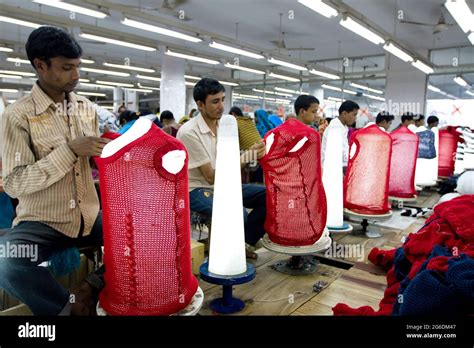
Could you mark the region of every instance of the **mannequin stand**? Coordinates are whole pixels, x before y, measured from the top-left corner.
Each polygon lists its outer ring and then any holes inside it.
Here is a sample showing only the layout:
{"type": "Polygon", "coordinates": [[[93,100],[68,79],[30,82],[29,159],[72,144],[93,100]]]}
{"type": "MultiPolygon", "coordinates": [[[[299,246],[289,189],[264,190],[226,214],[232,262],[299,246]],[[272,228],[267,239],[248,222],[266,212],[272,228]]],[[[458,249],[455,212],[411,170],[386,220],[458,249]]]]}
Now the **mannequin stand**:
{"type": "Polygon", "coordinates": [[[291,258],[283,261],[279,261],[272,265],[272,268],[282,273],[292,275],[309,275],[315,273],[319,263],[315,255],[311,255],[311,254],[328,249],[331,245],[332,241],[329,235],[329,231],[326,227],[320,239],[314,244],[307,246],[301,246],[289,247],[278,244],[271,241],[267,234],[262,238],[262,243],[265,248],[271,251],[278,253],[290,255],[292,256],[291,258]]]}
{"type": "Polygon", "coordinates": [[[345,208],[344,213],[352,218],[363,220],[361,222],[362,229],[355,230],[350,234],[357,236],[365,235],[368,238],[380,238],[383,234],[377,231],[372,231],[367,229],[369,225],[368,220],[375,221],[383,221],[389,219],[392,215],[392,210],[385,214],[375,215],[360,214],[345,208]]]}
{"type": "Polygon", "coordinates": [[[245,303],[241,300],[233,297],[233,285],[243,284],[249,282],[255,278],[256,271],[254,266],[248,262],[246,272],[238,275],[226,277],[222,277],[209,272],[208,267],[209,265],[208,262],[202,264],[200,268],[200,274],[202,279],[206,282],[223,286],[223,297],[215,299],[210,303],[210,307],[214,312],[222,314],[231,314],[240,311],[245,307],[245,303]]]}

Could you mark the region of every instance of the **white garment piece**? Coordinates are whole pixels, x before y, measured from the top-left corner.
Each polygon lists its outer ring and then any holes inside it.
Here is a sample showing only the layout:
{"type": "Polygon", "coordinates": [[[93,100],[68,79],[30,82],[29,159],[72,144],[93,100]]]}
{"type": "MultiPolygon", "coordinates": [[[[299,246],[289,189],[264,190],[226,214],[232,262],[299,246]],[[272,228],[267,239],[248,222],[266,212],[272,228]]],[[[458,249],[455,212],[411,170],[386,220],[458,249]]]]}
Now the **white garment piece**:
{"type": "Polygon", "coordinates": [[[327,138],[327,134],[326,130],[331,128],[336,128],[341,132],[342,140],[342,163],[343,167],[347,167],[348,163],[349,144],[348,139],[348,127],[342,124],[338,117],[334,118],[326,129],[323,135],[321,150],[322,152],[322,163],[324,167],[324,161],[326,149],[327,138]]]}

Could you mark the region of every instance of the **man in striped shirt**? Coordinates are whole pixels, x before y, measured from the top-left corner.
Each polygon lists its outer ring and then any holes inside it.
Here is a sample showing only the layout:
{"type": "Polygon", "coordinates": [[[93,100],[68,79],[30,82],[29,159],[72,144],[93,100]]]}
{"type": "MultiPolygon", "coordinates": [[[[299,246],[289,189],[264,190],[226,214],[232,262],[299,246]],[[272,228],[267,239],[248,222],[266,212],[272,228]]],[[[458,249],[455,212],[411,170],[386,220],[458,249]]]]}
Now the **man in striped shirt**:
{"type": "MultiPolygon", "coordinates": [[[[86,305],[76,297],[74,304],[70,293],[59,284],[47,269],[38,265],[49,260],[51,256],[68,248],[102,243],[102,226],[98,199],[92,178],[89,161],[91,156],[100,156],[102,149],[109,140],[99,138],[98,123],[94,105],[88,100],[72,92],[78,83],[82,50],[74,38],[62,29],[44,26],[31,32],[26,45],[27,56],[38,74],[38,80],[31,90],[31,95],[25,96],[6,108],[3,117],[3,188],[11,197],[18,198],[17,216],[13,222],[13,228],[0,232],[0,281],[0,287],[26,304],[35,315],[50,315],[89,314],[90,302],[86,305]],[[15,255],[1,253],[11,247],[24,246],[23,250],[36,250],[36,255],[15,255]]],[[[96,275],[91,275],[80,288],[81,294],[90,297],[93,285],[99,289],[102,280],[96,275]]]]}

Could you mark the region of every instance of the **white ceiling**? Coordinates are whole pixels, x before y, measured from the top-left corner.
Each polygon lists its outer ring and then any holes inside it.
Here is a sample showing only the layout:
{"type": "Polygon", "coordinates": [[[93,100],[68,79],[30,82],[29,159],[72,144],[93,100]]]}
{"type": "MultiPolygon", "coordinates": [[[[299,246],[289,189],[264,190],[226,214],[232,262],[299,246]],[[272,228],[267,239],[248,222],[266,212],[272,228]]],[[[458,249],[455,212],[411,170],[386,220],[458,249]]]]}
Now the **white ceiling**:
{"type": "MultiPolygon", "coordinates": [[[[354,57],[345,73],[365,72],[384,75],[385,63],[385,52],[381,46],[377,46],[349,31],[338,24],[339,18],[328,19],[304,7],[295,0],[208,0],[168,1],[169,6],[162,0],[78,0],[69,2],[108,12],[111,16],[99,20],[79,14],[71,21],[68,12],[24,0],[0,0],[0,14],[44,24],[57,25],[68,28],[78,39],[84,51],[84,58],[94,58],[97,68],[104,61],[123,63],[125,57],[130,58],[130,65],[155,68],[159,73],[163,47],[168,45],[178,50],[195,53],[220,60],[232,60],[235,55],[207,47],[208,40],[217,39],[245,47],[256,52],[261,52],[297,63],[324,67],[342,72],[341,57],[354,57]],[[205,41],[201,43],[191,43],[124,26],[119,22],[124,15],[144,22],[182,31],[188,34],[199,34],[205,41]],[[150,43],[159,48],[158,52],[146,52],[109,44],[95,43],[77,36],[81,30],[98,35],[108,34],[115,38],[150,43]],[[280,13],[284,42],[287,49],[279,49],[274,42],[280,39],[280,13]],[[176,17],[181,9],[190,20],[181,20],[176,17]]],[[[438,65],[449,65],[453,55],[459,56],[459,64],[474,64],[474,52],[466,36],[443,6],[444,0],[329,0],[325,2],[351,8],[374,27],[395,38],[397,42],[412,52],[438,65]],[[445,31],[433,35],[433,27],[401,23],[397,18],[401,10],[405,20],[436,24],[441,13],[445,15],[446,21],[454,25],[445,31]],[[440,50],[453,47],[466,47],[462,49],[440,50]],[[429,56],[429,50],[439,50],[434,52],[429,56]]],[[[0,69],[14,68],[14,63],[5,62],[5,56],[25,56],[24,44],[32,29],[11,24],[0,22],[0,42],[14,48],[16,52],[7,54],[0,52],[0,69]]],[[[195,75],[216,77],[254,86],[262,83],[262,76],[230,70],[221,65],[216,66],[187,62],[187,72],[195,75]]],[[[240,65],[269,70],[297,77],[299,73],[294,70],[273,66],[266,61],[240,57],[240,65]]],[[[448,76],[431,76],[430,82],[452,94],[466,97],[452,81],[455,71],[448,76]]],[[[384,87],[385,79],[365,80],[375,87],[384,87]]],[[[135,79],[115,77],[108,80],[127,82],[135,79]]],[[[474,84],[474,75],[465,73],[466,79],[474,84]]],[[[315,76],[304,73],[309,79],[323,81],[315,76]]],[[[102,76],[91,73],[88,77],[92,80],[102,76]]],[[[145,85],[158,85],[159,83],[141,81],[145,85]]],[[[474,10],[474,0],[468,0],[470,7],[474,10]]],[[[296,89],[299,85],[283,83],[296,89]]],[[[32,70],[27,65],[22,70],[32,70]]],[[[440,97],[428,93],[428,97],[440,97]]]]}

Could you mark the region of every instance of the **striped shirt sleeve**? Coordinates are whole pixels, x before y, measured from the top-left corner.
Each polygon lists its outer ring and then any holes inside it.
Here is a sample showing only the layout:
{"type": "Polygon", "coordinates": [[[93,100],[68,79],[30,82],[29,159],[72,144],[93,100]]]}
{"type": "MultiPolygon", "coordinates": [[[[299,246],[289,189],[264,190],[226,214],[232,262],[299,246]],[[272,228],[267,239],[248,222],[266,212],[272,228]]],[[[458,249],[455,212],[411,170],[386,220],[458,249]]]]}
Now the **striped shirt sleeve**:
{"type": "Polygon", "coordinates": [[[27,123],[23,120],[21,115],[15,114],[13,108],[7,108],[4,113],[3,118],[3,132],[4,138],[3,161],[3,179],[4,189],[11,197],[15,198],[43,190],[62,179],[72,168],[77,158],[66,143],[60,145],[45,157],[37,161],[30,147],[30,138],[27,123]]]}

